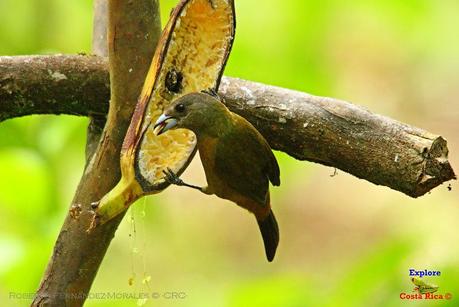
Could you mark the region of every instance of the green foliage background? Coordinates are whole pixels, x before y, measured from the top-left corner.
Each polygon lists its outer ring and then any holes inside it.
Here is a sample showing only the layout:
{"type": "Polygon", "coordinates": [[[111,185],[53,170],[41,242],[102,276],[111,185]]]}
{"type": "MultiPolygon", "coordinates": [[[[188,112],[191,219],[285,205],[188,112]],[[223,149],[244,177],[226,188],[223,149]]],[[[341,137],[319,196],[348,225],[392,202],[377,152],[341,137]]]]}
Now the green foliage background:
{"type": "MultiPolygon", "coordinates": [[[[362,181],[340,171],[332,178],[333,169],[310,163],[296,161],[279,153],[282,186],[273,190],[272,202],[281,228],[281,241],[276,260],[270,264],[265,261],[260,237],[253,217],[228,202],[183,189],[173,187],[158,195],[139,201],[120,227],[96,278],[92,292],[185,292],[184,299],[161,298],[147,301],[145,305],[154,306],[459,306],[459,188],[454,181],[451,192],[443,185],[420,199],[411,199],[397,192],[362,181]],[[452,292],[452,301],[401,301],[400,292],[411,293],[413,288],[408,275],[408,268],[441,270],[442,276],[429,279],[440,286],[439,293],[452,292]]],[[[443,135],[449,142],[452,166],[459,167],[459,35],[459,2],[455,0],[313,1],[296,0],[274,1],[236,0],[238,23],[236,42],[226,71],[229,75],[352,101],[365,106],[371,110],[443,135]]],[[[12,293],[35,291],[52,250],[53,245],[83,169],[86,119],[68,116],[33,116],[0,123],[0,301],[9,306],[26,306],[30,301],[11,298],[12,293]]],[[[0,55],[90,52],[92,21],[92,2],[88,0],[0,0],[0,55]]],[[[136,306],[137,300],[106,300],[90,299],[86,306],[136,306]]],[[[196,158],[184,176],[186,180],[202,184],[205,177],[196,158]]],[[[164,21],[175,1],[165,0],[160,2],[164,21]]]]}

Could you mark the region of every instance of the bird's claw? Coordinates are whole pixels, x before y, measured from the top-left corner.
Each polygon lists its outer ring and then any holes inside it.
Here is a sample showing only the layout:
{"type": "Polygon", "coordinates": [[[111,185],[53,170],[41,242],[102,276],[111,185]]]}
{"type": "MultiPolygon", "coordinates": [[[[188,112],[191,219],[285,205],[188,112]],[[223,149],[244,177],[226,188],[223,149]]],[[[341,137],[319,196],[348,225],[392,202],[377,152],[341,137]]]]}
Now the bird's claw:
{"type": "Polygon", "coordinates": [[[163,170],[163,172],[165,175],[164,179],[165,179],[166,182],[176,185],[181,186],[184,184],[183,180],[182,180],[169,168],[166,169],[168,170],[163,170]]]}
{"type": "Polygon", "coordinates": [[[220,96],[217,92],[216,89],[212,88],[207,88],[209,89],[203,90],[201,92],[209,95],[215,98],[216,98],[221,101],[222,100],[220,96]]]}

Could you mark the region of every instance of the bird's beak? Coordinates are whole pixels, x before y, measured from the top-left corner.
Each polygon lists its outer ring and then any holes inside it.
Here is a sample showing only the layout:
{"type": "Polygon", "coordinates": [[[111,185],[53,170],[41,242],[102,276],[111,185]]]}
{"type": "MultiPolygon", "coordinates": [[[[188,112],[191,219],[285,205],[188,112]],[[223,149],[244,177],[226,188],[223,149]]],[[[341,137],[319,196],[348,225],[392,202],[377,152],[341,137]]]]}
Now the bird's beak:
{"type": "Polygon", "coordinates": [[[162,114],[158,119],[155,124],[154,127],[154,133],[159,136],[160,135],[170,129],[177,125],[177,120],[173,117],[162,114]]]}

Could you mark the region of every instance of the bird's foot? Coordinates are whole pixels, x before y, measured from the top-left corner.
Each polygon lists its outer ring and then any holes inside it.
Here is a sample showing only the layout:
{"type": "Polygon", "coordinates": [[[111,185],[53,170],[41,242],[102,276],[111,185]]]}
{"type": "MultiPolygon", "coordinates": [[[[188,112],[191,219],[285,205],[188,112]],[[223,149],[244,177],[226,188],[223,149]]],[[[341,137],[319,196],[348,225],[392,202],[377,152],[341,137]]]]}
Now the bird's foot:
{"type": "Polygon", "coordinates": [[[186,183],[182,180],[169,168],[166,169],[168,170],[163,170],[163,172],[165,175],[164,180],[170,184],[181,186],[184,186],[198,190],[204,193],[209,194],[206,188],[204,188],[186,183]]]}
{"type": "Polygon", "coordinates": [[[218,99],[219,101],[223,101],[222,100],[219,94],[217,93],[216,89],[212,88],[208,88],[207,90],[202,90],[201,92],[209,95],[213,97],[218,99]]]}
{"type": "Polygon", "coordinates": [[[163,172],[165,175],[164,179],[169,183],[174,185],[183,186],[184,184],[183,180],[180,179],[178,175],[173,172],[170,168],[167,168],[167,170],[163,170],[163,172]]]}

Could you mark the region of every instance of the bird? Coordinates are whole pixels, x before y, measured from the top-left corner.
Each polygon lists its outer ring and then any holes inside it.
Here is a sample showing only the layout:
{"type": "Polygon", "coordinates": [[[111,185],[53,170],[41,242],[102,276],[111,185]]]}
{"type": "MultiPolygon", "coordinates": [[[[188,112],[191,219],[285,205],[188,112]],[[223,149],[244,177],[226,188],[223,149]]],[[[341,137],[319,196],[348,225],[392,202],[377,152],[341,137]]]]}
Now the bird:
{"type": "Polygon", "coordinates": [[[171,129],[190,129],[196,136],[198,150],[204,170],[208,186],[201,187],[186,183],[182,180],[169,168],[162,171],[165,175],[164,179],[171,184],[193,188],[209,195],[214,195],[233,202],[255,215],[264,244],[266,257],[270,263],[274,258],[279,241],[279,228],[270,203],[269,182],[275,186],[280,186],[280,170],[276,159],[268,143],[252,124],[242,117],[227,108],[218,94],[213,90],[189,93],[178,98],[166,107],[154,125],[154,134],[160,135],[171,129]]]}

